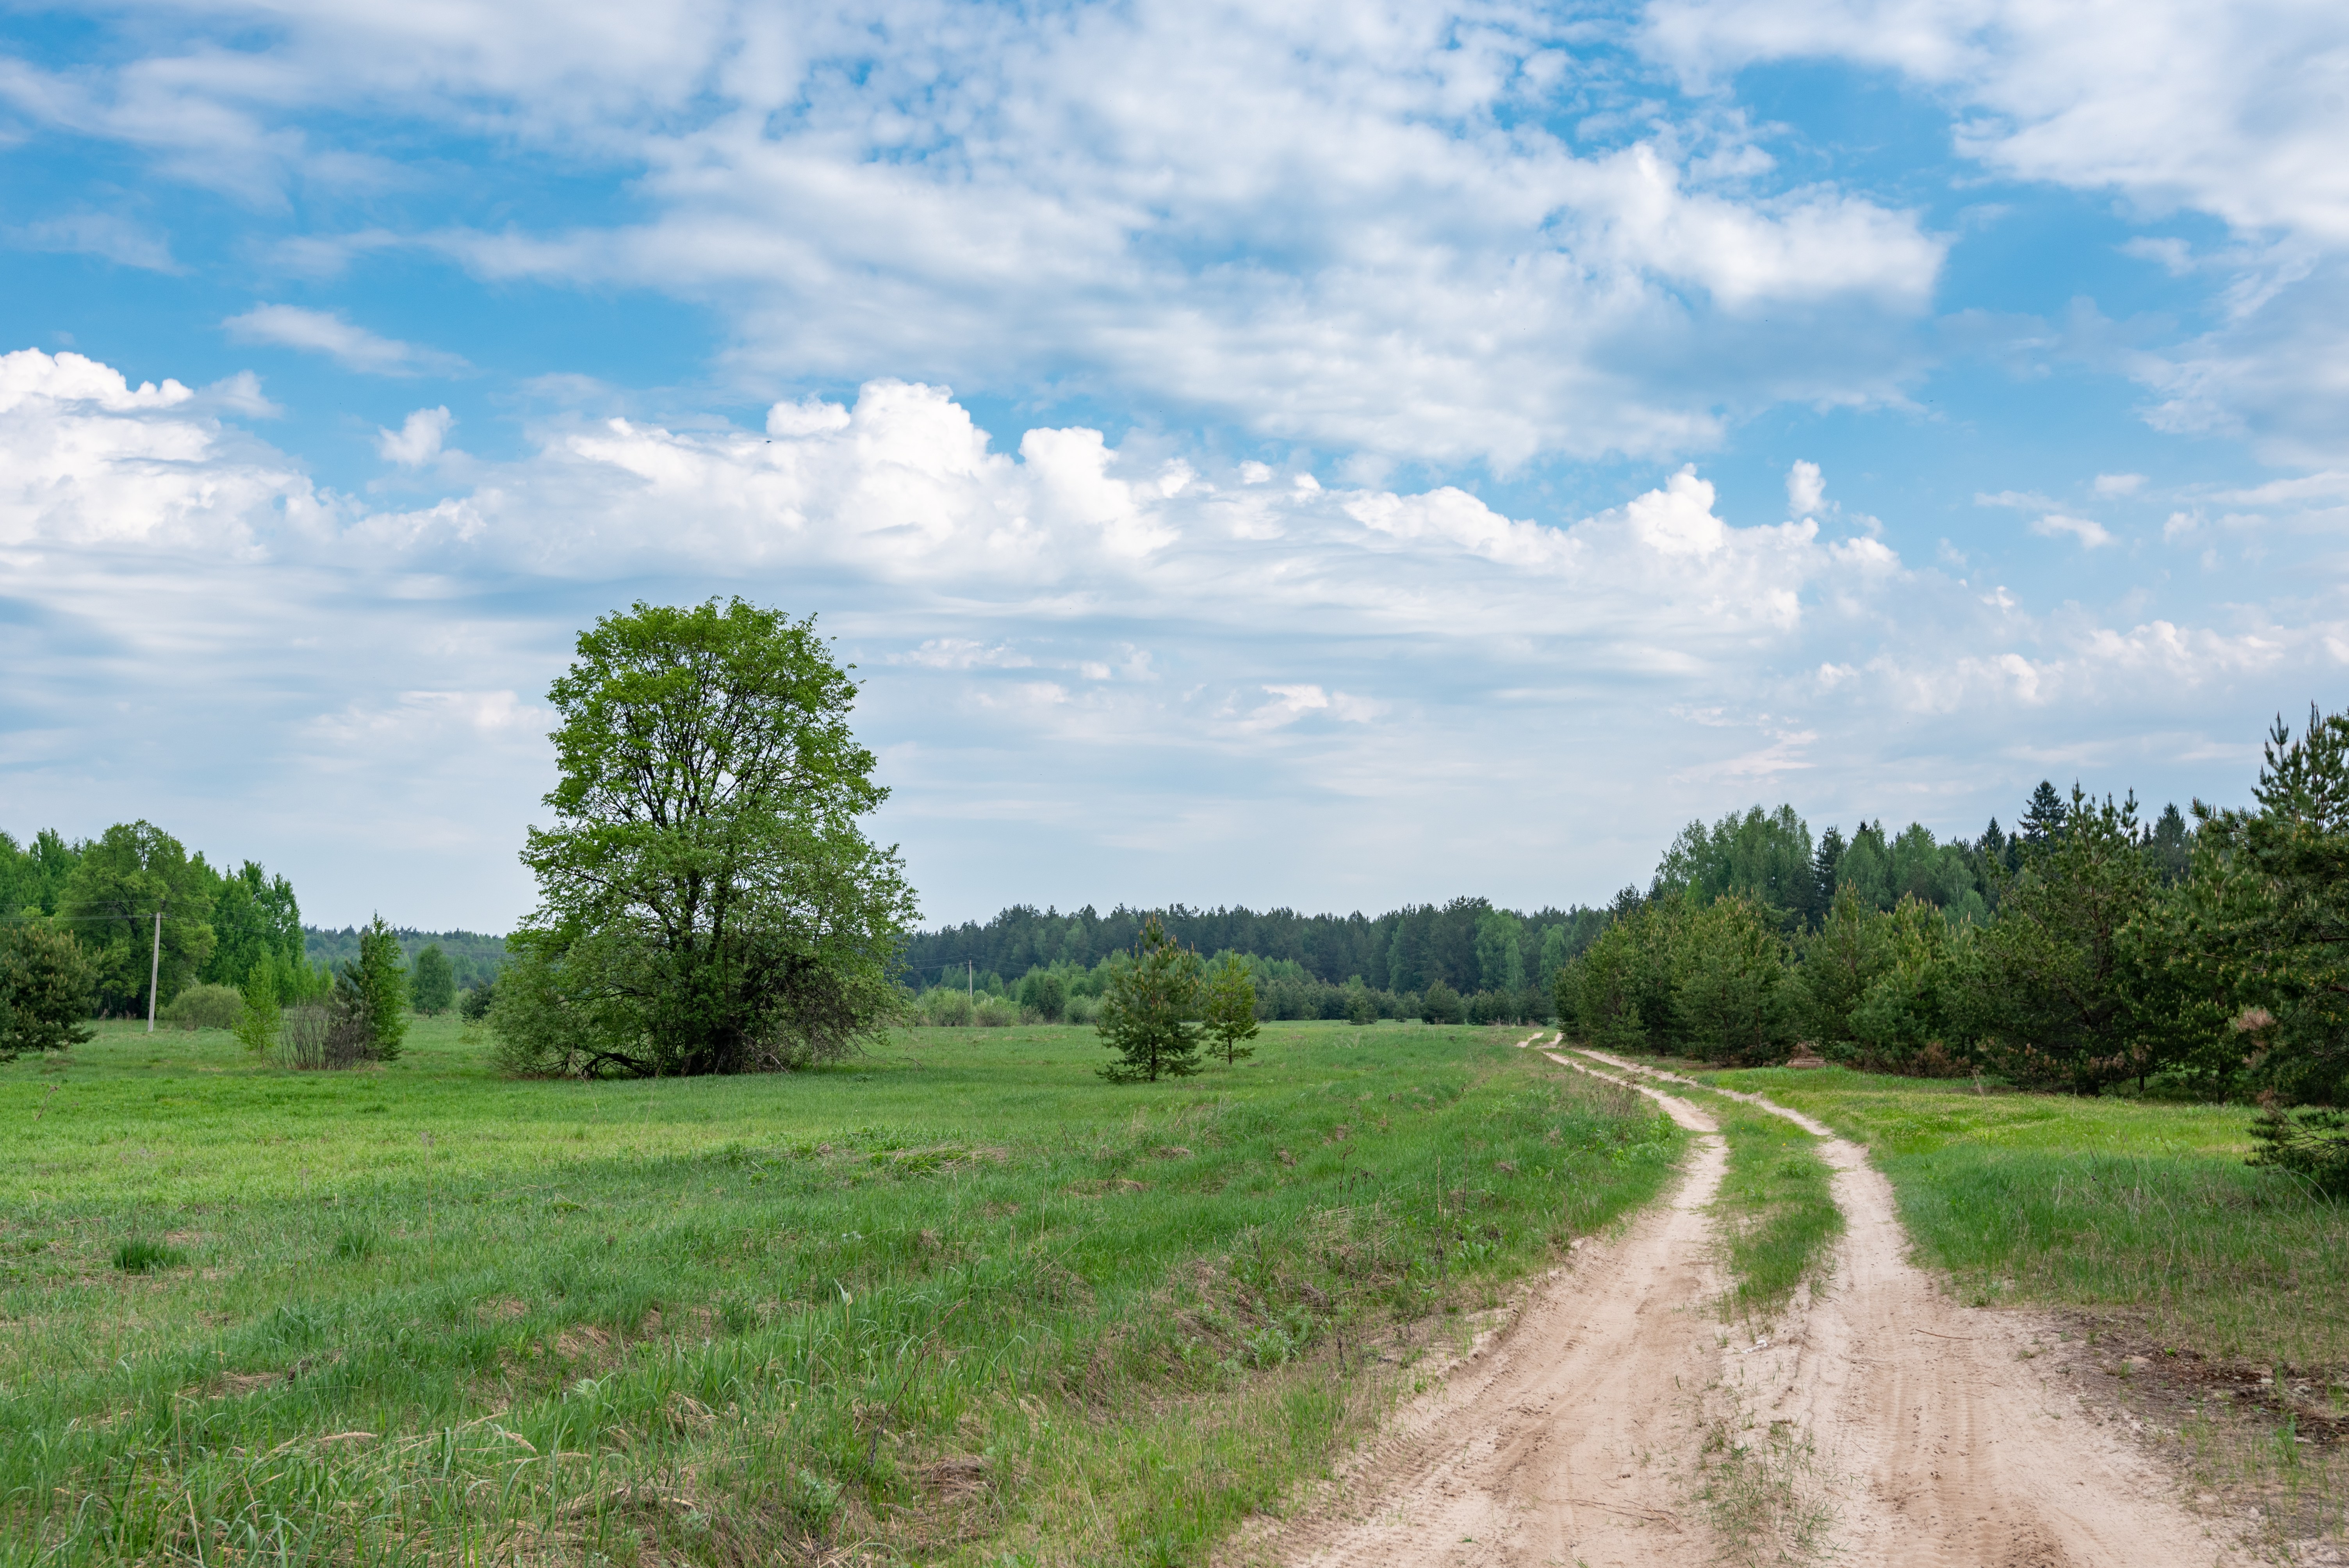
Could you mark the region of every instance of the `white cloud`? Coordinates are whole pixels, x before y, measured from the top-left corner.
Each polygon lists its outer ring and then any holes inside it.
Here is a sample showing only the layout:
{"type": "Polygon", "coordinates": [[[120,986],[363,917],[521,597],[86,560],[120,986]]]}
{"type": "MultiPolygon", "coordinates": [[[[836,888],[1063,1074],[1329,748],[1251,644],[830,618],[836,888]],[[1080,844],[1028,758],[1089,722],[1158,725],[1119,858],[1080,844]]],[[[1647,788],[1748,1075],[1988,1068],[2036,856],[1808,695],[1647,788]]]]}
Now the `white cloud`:
{"type": "Polygon", "coordinates": [[[184,270],[171,256],[167,240],[125,215],[84,210],[39,220],[5,231],[6,242],[24,250],[92,254],[125,266],[172,274],[184,270]]]}
{"type": "Polygon", "coordinates": [[[2140,474],[2129,473],[2106,474],[2101,473],[2095,477],[2094,490],[2099,497],[2124,498],[2136,495],[2146,482],[2146,477],[2140,474]]]}
{"type": "Polygon", "coordinates": [[[1820,466],[1807,460],[1797,459],[1789,469],[1785,481],[1790,514],[1799,517],[1814,514],[1821,508],[1824,498],[1824,483],[1820,466]]]}
{"type": "MultiPolygon", "coordinates": [[[[396,243],[456,258],[485,277],[655,288],[711,306],[728,322],[742,378],[866,377],[876,369],[984,387],[1107,385],[1151,404],[1361,456],[1519,464],[1549,453],[1685,455],[1742,412],[1783,398],[1846,406],[1893,399],[1919,367],[1910,331],[1928,310],[1947,243],[1911,211],[1834,185],[1789,181],[1734,115],[1671,116],[1617,76],[1621,62],[1575,57],[1583,26],[1500,0],[1368,13],[1158,1],[1065,14],[939,8],[925,0],[863,0],[831,13],[672,7],[658,37],[619,5],[567,8],[557,26],[529,6],[279,8],[267,49],[221,46],[244,14],[200,5],[174,14],[183,41],[119,67],[64,76],[17,65],[0,71],[0,92],[29,122],[146,148],[171,172],[280,203],[297,184],[343,189],[434,177],[336,141],[344,117],[494,137],[628,179],[630,219],[607,227],[440,226],[293,236],[283,256],[314,273],[396,243]],[[1547,127],[1589,117],[1596,101],[1639,129],[1584,146],[1547,127]]],[[[384,374],[429,368],[429,356],[338,320],[255,314],[253,331],[384,374]]]]}
{"type": "Polygon", "coordinates": [[[465,369],[465,362],[459,356],[382,336],[344,320],[339,315],[288,305],[264,304],[223,321],[222,325],[238,341],[266,343],[328,356],[349,369],[373,374],[399,377],[425,373],[448,374],[465,369]]]}
{"type": "Polygon", "coordinates": [[[1638,873],[1678,823],[1777,779],[1895,799],[1913,776],[1978,817],[1983,788],[2004,789],[2018,733],[2098,734],[2225,722],[2271,710],[2349,630],[2305,611],[2234,624],[2052,611],[1909,568],[1881,539],[1823,541],[1810,522],[1740,523],[1693,469],[1588,517],[1514,519],[1463,491],[1257,485],[1198,456],[1171,492],[1167,451],[1138,439],[1123,451],[1090,429],[1031,429],[1006,454],[938,387],[876,381],[795,434],[614,420],[544,425],[525,457],[468,469],[460,489],[408,511],[374,511],[323,492],[178,383],[137,386],[88,358],[27,352],[0,357],[0,657],[11,667],[12,810],[87,831],[172,798],[196,841],[287,861],[325,918],[363,917],[373,903],[486,925],[512,918],[527,894],[510,853],[546,783],[545,717],[532,707],[580,626],[619,603],[733,593],[821,614],[864,682],[857,728],[886,758],[885,837],[905,842],[938,914],[979,913],[1024,893],[1393,902],[1464,875],[1520,903],[1591,895],[1638,873]],[[129,766],[74,761],[39,737],[122,704],[160,751],[129,766]],[[1087,886],[1005,886],[1002,856],[1032,830],[1036,853],[1087,886]],[[393,857],[347,832],[351,819],[394,824],[385,841],[436,847],[393,857]],[[1344,847],[1367,841],[1404,846],[1367,868],[1344,847]],[[1509,855],[1495,860],[1491,822],[1513,823],[1509,855]],[[1579,824],[1616,824],[1601,846],[1579,824]]]}
{"type": "Polygon", "coordinates": [[[378,452],[385,460],[405,467],[418,468],[434,460],[441,454],[443,441],[455,420],[445,406],[411,411],[398,432],[379,428],[377,441],[378,452]]]}
{"type": "Polygon", "coordinates": [[[2114,536],[2096,521],[2050,512],[2030,523],[2031,532],[2048,538],[2070,537],[2075,540],[2085,548],[2097,548],[2114,543],[2114,536]]]}

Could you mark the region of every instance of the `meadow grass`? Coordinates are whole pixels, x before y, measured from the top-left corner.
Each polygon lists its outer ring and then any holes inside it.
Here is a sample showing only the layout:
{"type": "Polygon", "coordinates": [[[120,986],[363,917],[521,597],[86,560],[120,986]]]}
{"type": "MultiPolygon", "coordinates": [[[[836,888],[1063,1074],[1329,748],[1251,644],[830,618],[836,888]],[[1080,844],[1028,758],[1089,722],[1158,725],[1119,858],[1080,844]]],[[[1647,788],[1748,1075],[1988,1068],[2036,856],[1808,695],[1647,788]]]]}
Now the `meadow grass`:
{"type": "Polygon", "coordinates": [[[508,1082],[485,1070],[483,1043],[449,1019],[419,1021],[403,1059],[376,1071],[294,1074],[250,1062],[226,1035],[107,1031],[70,1057],[1,1067],[0,1563],[742,1563],[784,1559],[1014,1563],[1196,1562],[1236,1522],[1328,1463],[1451,1310],[1491,1305],[1566,1244],[1655,1196],[1682,1147],[1669,1123],[1628,1094],[1532,1069],[1504,1031],[1407,1026],[1268,1025],[1254,1061],[1160,1086],[1110,1087],[1092,1075],[1107,1056],[1085,1029],[916,1030],[856,1063],[788,1076],[597,1084],[508,1082]]]}
{"type": "Polygon", "coordinates": [[[1888,1078],[1835,1068],[1713,1073],[1722,1086],[1761,1092],[1862,1142],[1896,1188],[1903,1221],[1925,1261],[1947,1272],[1961,1296],[1982,1304],[2013,1297],[2092,1308],[2126,1308],[2147,1334],[2224,1359],[2307,1367],[2349,1368],[2349,1211],[2279,1173],[2248,1167],[2250,1110],[2234,1107],[1977,1090],[1970,1081],[1888,1078]]]}

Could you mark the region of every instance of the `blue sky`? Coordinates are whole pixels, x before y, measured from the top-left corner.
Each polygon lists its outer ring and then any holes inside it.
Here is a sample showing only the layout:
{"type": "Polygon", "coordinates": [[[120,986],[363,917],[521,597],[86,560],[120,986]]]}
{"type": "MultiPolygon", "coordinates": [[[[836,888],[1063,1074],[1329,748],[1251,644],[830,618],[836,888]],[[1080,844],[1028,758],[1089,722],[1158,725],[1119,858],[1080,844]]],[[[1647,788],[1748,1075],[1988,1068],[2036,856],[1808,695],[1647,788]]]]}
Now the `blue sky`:
{"type": "Polygon", "coordinates": [[[2244,797],[2270,717],[2341,705],[2349,640],[2340,538],[2349,516],[2349,21],[2326,5],[2052,6],[2013,0],[1656,0],[1646,6],[727,5],[206,4],[0,7],[0,828],[87,834],[143,814],[212,853],[290,872],[312,917],[503,929],[533,902],[514,852],[551,778],[543,695],[579,626],[627,601],[736,593],[818,615],[867,682],[859,722],[895,793],[874,830],[903,845],[931,919],[978,917],[1007,903],[1225,902],[1365,910],[1475,891],[1518,906],[1604,899],[1691,818],[1787,799],[1819,826],[1879,816],[1971,834],[2046,776],[2159,801],[2244,797]]]}

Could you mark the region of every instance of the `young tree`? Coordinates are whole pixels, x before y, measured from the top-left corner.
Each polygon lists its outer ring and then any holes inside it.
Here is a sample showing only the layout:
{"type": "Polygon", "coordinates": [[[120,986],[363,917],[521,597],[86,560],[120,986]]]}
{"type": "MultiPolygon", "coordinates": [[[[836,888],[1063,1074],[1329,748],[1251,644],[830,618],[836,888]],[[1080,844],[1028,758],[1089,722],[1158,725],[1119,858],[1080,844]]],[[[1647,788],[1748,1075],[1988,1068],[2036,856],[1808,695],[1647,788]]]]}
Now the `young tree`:
{"type": "Polygon", "coordinates": [[[274,957],[256,959],[242,989],[243,1007],[234,1030],[235,1036],[251,1054],[264,1055],[276,1045],[283,1021],[277,974],[279,965],[274,957]]]}
{"type": "Polygon", "coordinates": [[[1793,1044],[1795,994],[1774,912],[1733,893],[1692,914],[1675,960],[1674,1017],[1682,1042],[1710,1061],[1760,1066],[1785,1057],[1793,1044]]]}
{"type": "Polygon", "coordinates": [[[1066,1007],[1067,996],[1066,982],[1061,975],[1050,969],[1038,969],[1024,977],[1019,985],[1018,997],[1020,1006],[1033,1012],[1046,1022],[1060,1023],[1066,1007]]]}
{"type": "Polygon", "coordinates": [[[599,1020],[591,1052],[563,1057],[571,1070],[625,1076],[686,1075],[782,1068],[844,1055],[882,1036],[905,1006],[892,971],[917,908],[896,852],[872,845],[856,824],[888,796],[872,779],[876,758],[855,742],[847,723],[857,688],[812,627],[736,599],[676,609],[639,603],[580,634],[574,664],[552,686],[559,784],[546,798],[557,825],[531,830],[523,858],[539,880],[541,905],[508,946],[539,969],[529,984],[500,983],[492,1026],[543,1040],[518,1012],[553,995],[599,1020]]]}
{"type": "Polygon", "coordinates": [[[1236,955],[1226,955],[1210,973],[1205,1007],[1206,1029],[1214,1040],[1210,1054],[1219,1054],[1229,1067],[1238,1059],[1254,1054],[1240,1043],[1256,1037],[1259,1031],[1256,1016],[1257,995],[1247,964],[1236,955]]]}
{"type": "Polygon", "coordinates": [[[62,1050],[94,1037],[85,1024],[94,1007],[96,970],[72,935],[36,921],[0,926],[0,1061],[9,1061],[26,1051],[62,1050]]]}
{"type": "Polygon", "coordinates": [[[343,965],[336,975],[336,1004],[363,1025],[378,1060],[394,1061],[402,1050],[409,1010],[408,978],[398,938],[378,913],[359,934],[359,956],[343,965]]]}
{"type": "Polygon", "coordinates": [[[1162,1077],[1189,1076],[1200,1070],[1196,1058],[1201,1047],[1200,987],[1195,955],[1177,944],[1154,915],[1146,920],[1132,964],[1113,973],[1097,1014],[1096,1029],[1106,1047],[1117,1052],[1119,1060],[1099,1070],[1111,1082],[1156,1081],[1162,1077]]]}
{"type": "Polygon", "coordinates": [[[410,975],[411,999],[416,1013],[430,1016],[446,1011],[454,1005],[456,987],[453,965],[437,942],[427,945],[415,956],[410,975]]]}

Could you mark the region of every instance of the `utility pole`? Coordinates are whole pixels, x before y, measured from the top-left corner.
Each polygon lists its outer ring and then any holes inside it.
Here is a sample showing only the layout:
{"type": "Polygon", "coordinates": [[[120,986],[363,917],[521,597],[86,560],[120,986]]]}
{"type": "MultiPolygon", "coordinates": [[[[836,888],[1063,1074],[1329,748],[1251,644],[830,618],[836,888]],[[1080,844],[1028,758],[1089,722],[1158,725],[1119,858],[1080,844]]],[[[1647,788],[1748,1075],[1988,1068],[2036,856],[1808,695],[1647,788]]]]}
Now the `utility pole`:
{"type": "Polygon", "coordinates": [[[160,976],[160,944],[161,913],[161,901],[154,915],[153,945],[150,960],[150,980],[147,1027],[147,1033],[150,1035],[154,1032],[156,1007],[156,996],[160,976]]]}

